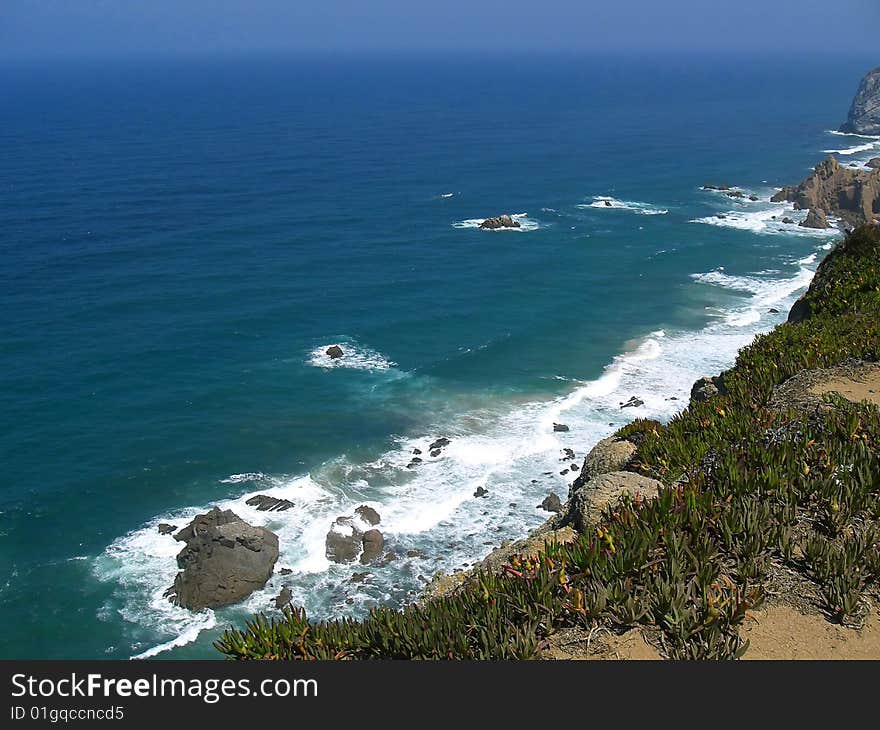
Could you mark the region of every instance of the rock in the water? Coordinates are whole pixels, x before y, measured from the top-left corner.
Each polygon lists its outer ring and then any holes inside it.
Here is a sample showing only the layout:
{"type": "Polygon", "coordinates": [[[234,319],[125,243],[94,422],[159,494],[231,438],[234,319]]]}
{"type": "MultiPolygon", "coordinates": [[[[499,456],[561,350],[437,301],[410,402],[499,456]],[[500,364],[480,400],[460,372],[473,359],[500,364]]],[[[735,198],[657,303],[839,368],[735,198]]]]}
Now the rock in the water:
{"type": "Polygon", "coordinates": [[[285,576],[286,575],[292,574],[292,569],[288,568],[283,568],[278,571],[279,575],[285,576]]]}
{"type": "Polygon", "coordinates": [[[796,222],[791,218],[787,216],[783,217],[782,222],[784,224],[793,224],[796,222]]]}
{"type": "Polygon", "coordinates": [[[407,468],[411,469],[412,468],[413,468],[424,461],[419,457],[413,457],[409,463],[407,464],[407,468]]]}
{"type": "Polygon", "coordinates": [[[325,555],[331,561],[344,564],[353,562],[360,558],[362,563],[371,562],[381,555],[384,545],[384,537],[380,531],[371,526],[379,523],[379,514],[372,509],[362,504],[356,511],[356,516],[341,516],[336,519],[327,535],[325,542],[325,555]]]}
{"type": "Polygon", "coordinates": [[[362,542],[362,546],[361,563],[367,563],[372,561],[381,556],[384,546],[384,538],[381,532],[376,529],[371,529],[363,533],[362,542]]]}
{"type": "Polygon", "coordinates": [[[345,353],[339,345],[333,345],[326,350],[326,354],[332,359],[337,359],[343,357],[345,353]]]}
{"type": "Polygon", "coordinates": [[[758,196],[752,194],[748,196],[750,201],[753,202],[755,202],[759,200],[758,196]]]}
{"type": "Polygon", "coordinates": [[[422,454],[422,450],[418,448],[414,448],[412,451],[412,454],[416,456],[418,456],[422,454]]]}
{"type": "Polygon", "coordinates": [[[875,157],[867,161],[866,166],[873,169],[877,169],[880,168],[880,157],[875,157]]]}
{"type": "Polygon", "coordinates": [[[284,587],[279,594],[274,600],[274,604],[275,608],[279,610],[291,603],[292,598],[292,594],[289,588],[284,587]]]}
{"type": "Polygon", "coordinates": [[[549,512],[558,513],[562,511],[562,503],[559,497],[555,492],[551,492],[541,503],[538,507],[549,512]]]}
{"type": "Polygon", "coordinates": [[[604,205],[607,207],[613,207],[611,202],[606,200],[605,202],[604,200],[604,205]]]}
{"type": "Polygon", "coordinates": [[[379,525],[381,520],[379,513],[374,509],[366,505],[361,505],[355,509],[355,514],[365,522],[371,526],[379,525]]]}
{"type": "Polygon", "coordinates": [[[277,498],[266,495],[256,495],[246,500],[246,504],[253,506],[260,511],[284,511],[294,506],[294,503],[286,499],[277,498]]]}
{"type": "Polygon", "coordinates": [[[822,210],[815,208],[811,208],[805,220],[798,224],[803,227],[818,229],[825,229],[830,228],[830,225],[825,214],[822,210]]]}
{"type": "Polygon", "coordinates": [[[634,396],[633,396],[626,402],[620,404],[620,408],[637,407],[644,405],[644,401],[634,396]]]}
{"type": "Polygon", "coordinates": [[[567,447],[563,449],[563,456],[562,461],[565,461],[575,459],[576,455],[573,449],[567,447]]]}
{"type": "Polygon", "coordinates": [[[776,314],[779,313],[779,310],[771,307],[772,308],[768,309],[768,313],[772,314],[776,314]]]}
{"type": "Polygon", "coordinates": [[[159,534],[164,535],[168,535],[176,531],[178,528],[174,525],[167,523],[160,523],[158,526],[158,530],[159,534]]]}
{"type": "Polygon", "coordinates": [[[558,423],[554,423],[553,428],[554,432],[567,432],[570,430],[568,425],[558,423]]]}
{"type": "Polygon", "coordinates": [[[487,218],[480,224],[480,228],[485,229],[516,228],[520,228],[521,226],[520,222],[511,217],[509,214],[504,214],[499,216],[487,218]]]}
{"type": "Polygon", "coordinates": [[[866,74],[862,79],[849,111],[846,123],[841,126],[840,131],[849,133],[869,135],[880,135],[880,66],[866,74]]]}
{"type": "Polygon", "coordinates": [[[736,190],[732,190],[734,191],[727,192],[726,195],[731,198],[744,198],[745,194],[740,191],[736,190]]]}
{"type": "Polygon", "coordinates": [[[449,445],[451,442],[447,437],[441,437],[429,445],[429,451],[432,452],[443,448],[449,445]]]}
{"type": "Polygon", "coordinates": [[[339,563],[349,563],[357,560],[363,549],[363,531],[355,524],[355,520],[350,517],[339,517],[332,526],[326,537],[325,544],[325,555],[331,561],[339,563]]]}
{"type": "Polygon", "coordinates": [[[656,480],[629,472],[612,472],[592,478],[575,491],[570,500],[565,522],[581,532],[589,530],[600,518],[603,510],[625,494],[635,497],[637,495],[645,499],[655,498],[663,485],[656,480]]]}
{"type": "Polygon", "coordinates": [[[481,486],[476,489],[474,493],[474,497],[479,498],[484,497],[488,495],[488,490],[487,490],[481,486]]]}
{"type": "Polygon", "coordinates": [[[206,514],[198,515],[189,525],[178,532],[175,538],[186,543],[176,559],[181,569],[167,594],[174,603],[195,611],[229,605],[240,601],[254,591],[262,588],[271,576],[278,557],[278,537],[266,528],[251,526],[229,510],[222,511],[215,507],[206,514]]]}

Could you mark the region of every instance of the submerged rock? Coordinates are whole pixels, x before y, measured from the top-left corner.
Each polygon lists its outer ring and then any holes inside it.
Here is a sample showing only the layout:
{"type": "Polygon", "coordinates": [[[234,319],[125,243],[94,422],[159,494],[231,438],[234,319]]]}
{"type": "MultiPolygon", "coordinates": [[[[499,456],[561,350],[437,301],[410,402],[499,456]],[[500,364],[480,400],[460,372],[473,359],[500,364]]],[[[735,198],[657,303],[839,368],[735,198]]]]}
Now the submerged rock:
{"type": "Polygon", "coordinates": [[[180,570],[166,595],[176,604],[195,611],[224,606],[239,602],[256,590],[263,588],[270,577],[278,557],[278,537],[266,528],[251,526],[229,510],[222,511],[215,507],[206,514],[198,515],[190,524],[175,535],[175,539],[187,543],[176,558],[180,570]]]}
{"type": "Polygon", "coordinates": [[[553,428],[554,432],[567,432],[570,430],[568,425],[558,423],[554,423],[553,428]]]}

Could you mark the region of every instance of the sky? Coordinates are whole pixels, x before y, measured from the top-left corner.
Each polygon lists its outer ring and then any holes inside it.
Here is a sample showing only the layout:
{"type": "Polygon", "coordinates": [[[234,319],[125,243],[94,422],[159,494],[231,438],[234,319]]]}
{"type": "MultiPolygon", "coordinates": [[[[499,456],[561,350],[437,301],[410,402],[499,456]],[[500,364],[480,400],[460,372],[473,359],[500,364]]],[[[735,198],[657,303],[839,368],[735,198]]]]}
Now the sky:
{"type": "Polygon", "coordinates": [[[0,57],[48,57],[141,55],[212,55],[232,53],[321,52],[334,53],[420,51],[465,52],[522,50],[527,51],[602,52],[703,51],[774,53],[852,53],[853,48],[872,49],[880,36],[880,0],[837,0],[821,3],[811,0],[403,0],[0,0],[0,57]]]}

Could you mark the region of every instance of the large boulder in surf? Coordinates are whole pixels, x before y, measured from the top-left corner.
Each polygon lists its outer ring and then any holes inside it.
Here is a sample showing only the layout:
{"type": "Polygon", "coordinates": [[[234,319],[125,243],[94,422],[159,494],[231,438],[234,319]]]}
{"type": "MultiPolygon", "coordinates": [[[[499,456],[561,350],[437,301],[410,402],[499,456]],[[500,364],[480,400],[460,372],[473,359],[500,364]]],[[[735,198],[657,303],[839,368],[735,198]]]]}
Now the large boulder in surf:
{"type": "Polygon", "coordinates": [[[880,66],[867,73],[861,81],[848,113],[847,121],[841,126],[840,131],[850,133],[868,135],[880,135],[880,66]]]}
{"type": "Polygon", "coordinates": [[[802,227],[817,229],[826,229],[831,227],[824,212],[820,209],[812,208],[805,219],[799,224],[802,227]]]}
{"type": "Polygon", "coordinates": [[[345,353],[342,348],[338,345],[331,345],[324,353],[332,359],[338,359],[343,357],[345,353]]]}
{"type": "Polygon", "coordinates": [[[508,214],[503,214],[499,216],[487,218],[480,223],[480,228],[492,230],[504,228],[521,228],[521,223],[508,214]]]}
{"type": "Polygon", "coordinates": [[[374,525],[379,523],[379,514],[371,508],[362,505],[355,512],[355,516],[341,516],[336,519],[326,536],[325,545],[325,555],[331,561],[343,564],[355,562],[359,559],[363,563],[372,562],[381,555],[384,547],[384,536],[374,525]]]}
{"type": "Polygon", "coordinates": [[[254,591],[263,588],[271,576],[278,557],[278,537],[265,527],[256,527],[247,523],[230,510],[222,511],[215,507],[207,513],[197,516],[190,524],[175,535],[175,539],[187,543],[177,557],[179,571],[173,585],[165,594],[175,603],[194,611],[225,606],[241,601],[254,591]]]}

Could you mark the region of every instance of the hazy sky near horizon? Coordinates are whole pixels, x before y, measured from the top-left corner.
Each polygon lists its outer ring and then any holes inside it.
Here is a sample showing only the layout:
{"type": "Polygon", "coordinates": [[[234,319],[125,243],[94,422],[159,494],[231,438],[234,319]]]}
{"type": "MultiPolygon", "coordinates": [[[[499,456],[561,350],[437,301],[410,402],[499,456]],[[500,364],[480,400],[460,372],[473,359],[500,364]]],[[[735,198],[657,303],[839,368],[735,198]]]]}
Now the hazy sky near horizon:
{"type": "Polygon", "coordinates": [[[562,51],[708,51],[853,53],[854,49],[870,52],[880,33],[880,0],[838,0],[821,4],[799,0],[740,0],[730,3],[694,0],[445,0],[436,3],[421,0],[0,0],[0,55],[10,57],[95,56],[151,53],[160,55],[264,52],[455,51],[549,50],[562,51]]]}

